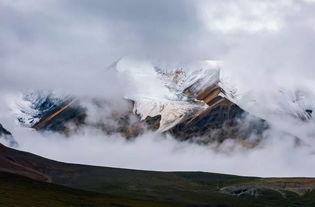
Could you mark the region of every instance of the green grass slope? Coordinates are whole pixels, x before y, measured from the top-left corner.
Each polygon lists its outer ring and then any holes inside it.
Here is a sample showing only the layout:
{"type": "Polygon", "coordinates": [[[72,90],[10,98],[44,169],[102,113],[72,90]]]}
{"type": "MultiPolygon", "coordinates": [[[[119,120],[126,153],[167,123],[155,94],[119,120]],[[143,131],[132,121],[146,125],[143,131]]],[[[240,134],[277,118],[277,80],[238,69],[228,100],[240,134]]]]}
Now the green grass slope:
{"type": "Polygon", "coordinates": [[[133,170],[114,168],[70,164],[53,161],[36,155],[11,149],[0,145],[0,172],[12,173],[27,177],[38,181],[24,180],[27,178],[19,178],[6,179],[3,175],[0,179],[0,201],[7,206],[12,206],[10,202],[18,202],[24,199],[37,199],[44,197],[43,201],[57,205],[59,201],[65,202],[68,206],[107,206],[111,203],[103,204],[111,196],[117,198],[125,198],[124,202],[116,205],[132,206],[131,201],[146,201],[146,207],[158,203],[166,203],[173,206],[200,207],[212,206],[217,207],[260,207],[264,206],[277,207],[315,206],[315,179],[309,178],[272,178],[268,179],[198,172],[160,172],[133,170]],[[85,201],[82,205],[75,200],[85,201]],[[66,188],[60,186],[66,186],[72,189],[66,188]],[[16,193],[14,189],[19,189],[16,193]]]}
{"type": "MultiPolygon", "coordinates": [[[[314,206],[315,202],[315,193],[309,192],[301,196],[289,192],[284,196],[275,191],[270,190],[262,191],[259,197],[245,196],[236,197],[234,196],[221,194],[214,191],[210,194],[203,194],[203,192],[198,191],[196,192],[190,191],[190,193],[196,193],[193,197],[197,200],[204,196],[208,196],[209,201],[205,204],[199,204],[195,202],[189,202],[185,199],[181,200],[180,198],[162,202],[156,201],[148,201],[144,200],[127,198],[122,196],[116,196],[105,194],[80,190],[58,185],[34,180],[22,176],[6,173],[0,173],[0,207],[56,207],[66,207],[70,206],[77,207],[98,207],[102,206],[121,207],[171,207],[169,206],[196,207],[198,206],[203,207],[248,207],[263,206],[267,207],[280,206],[314,206]]],[[[194,173],[186,173],[185,176],[194,177],[193,179],[199,176],[194,173]]],[[[182,194],[184,192],[170,192],[174,194],[178,193],[182,194]]],[[[192,198],[192,196],[188,194],[186,196],[192,198]]],[[[150,200],[155,200],[156,198],[150,200]]]]}
{"type": "Polygon", "coordinates": [[[98,193],[85,191],[43,182],[37,181],[17,175],[6,173],[0,173],[0,206],[3,207],[75,207],[102,207],[106,206],[113,207],[165,207],[175,206],[156,202],[151,202],[112,196],[98,193]]]}

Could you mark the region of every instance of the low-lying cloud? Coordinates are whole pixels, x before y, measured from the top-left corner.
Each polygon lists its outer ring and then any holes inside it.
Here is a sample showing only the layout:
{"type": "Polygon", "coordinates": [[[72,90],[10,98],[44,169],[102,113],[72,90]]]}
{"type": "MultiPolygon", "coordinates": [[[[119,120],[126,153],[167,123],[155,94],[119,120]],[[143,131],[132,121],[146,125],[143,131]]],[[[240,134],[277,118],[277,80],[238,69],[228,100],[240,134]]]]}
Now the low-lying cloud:
{"type": "Polygon", "coordinates": [[[20,149],[30,151],[51,158],[63,161],[130,168],[162,170],[200,170],[247,175],[274,176],[315,176],[314,159],[314,118],[307,122],[296,119],[301,112],[315,109],[314,67],[315,25],[315,2],[311,0],[300,0],[262,1],[258,0],[190,1],[175,0],[171,1],[121,0],[95,1],[73,0],[40,2],[31,0],[21,0],[13,2],[9,0],[0,0],[0,45],[0,123],[4,124],[15,136],[20,145],[20,149]],[[246,110],[267,120],[273,126],[265,135],[265,140],[256,150],[246,150],[229,140],[221,146],[219,152],[217,147],[178,142],[170,137],[166,138],[157,134],[148,132],[132,142],[127,142],[115,135],[108,137],[87,129],[84,133],[68,138],[55,134],[39,134],[28,129],[21,128],[16,124],[7,104],[18,93],[32,89],[53,90],[59,93],[85,97],[117,98],[117,101],[136,88],[126,75],[119,75],[108,67],[121,58],[126,56],[164,65],[183,67],[191,62],[207,59],[221,60],[223,64],[221,70],[224,87],[235,92],[235,101],[246,110]],[[294,136],[304,141],[298,148],[294,136]],[[225,153],[230,147],[234,149],[229,153],[225,153]]]}
{"type": "Polygon", "coordinates": [[[116,134],[109,136],[88,129],[83,133],[69,137],[65,137],[57,134],[40,134],[29,129],[15,129],[15,137],[20,146],[19,149],[32,152],[45,157],[65,162],[136,169],[171,171],[203,171],[243,175],[258,176],[269,176],[273,177],[282,176],[314,176],[315,168],[313,164],[315,160],[314,151],[314,145],[296,147],[293,138],[280,133],[272,132],[273,137],[269,137],[262,145],[254,150],[245,148],[232,140],[228,140],[219,146],[215,144],[211,145],[200,145],[188,142],[180,142],[169,136],[164,137],[159,134],[148,132],[132,141],[128,141],[116,134]]]}

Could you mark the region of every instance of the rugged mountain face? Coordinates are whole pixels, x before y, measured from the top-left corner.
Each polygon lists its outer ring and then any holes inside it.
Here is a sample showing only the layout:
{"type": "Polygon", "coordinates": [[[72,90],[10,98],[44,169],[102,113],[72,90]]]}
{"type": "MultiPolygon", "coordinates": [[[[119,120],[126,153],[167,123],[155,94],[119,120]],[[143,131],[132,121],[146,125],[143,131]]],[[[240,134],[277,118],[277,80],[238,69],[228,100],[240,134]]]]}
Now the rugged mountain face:
{"type": "MultiPolygon", "coordinates": [[[[127,138],[135,137],[143,132],[147,128],[163,133],[170,133],[180,140],[184,140],[191,139],[195,137],[202,137],[202,142],[207,143],[213,141],[222,141],[228,138],[235,138],[245,140],[250,137],[260,141],[262,132],[268,127],[265,121],[251,115],[229,100],[229,95],[222,89],[220,81],[220,75],[217,63],[214,61],[209,61],[202,64],[199,69],[191,70],[178,69],[174,70],[164,70],[158,67],[154,67],[151,72],[140,75],[139,80],[139,73],[129,75],[138,82],[149,80],[148,87],[150,87],[150,82],[154,82],[154,88],[157,84],[161,85],[155,90],[167,92],[168,96],[144,93],[134,95],[125,98],[128,106],[126,110],[110,113],[106,120],[92,122],[87,120],[87,110],[74,97],[58,98],[50,94],[45,94],[41,93],[26,95],[24,99],[25,104],[29,109],[22,108],[21,113],[25,118],[18,118],[24,125],[29,126],[37,130],[50,130],[68,133],[76,129],[81,125],[88,125],[101,129],[105,134],[120,133],[127,138]],[[107,124],[111,122],[115,122],[115,124],[107,124]]],[[[111,107],[107,104],[111,101],[101,100],[90,100],[90,103],[99,110],[111,107]]],[[[126,73],[126,69],[122,70],[117,62],[116,66],[118,72],[123,71],[126,73]]],[[[140,87],[145,87],[143,83],[140,87]]]]}
{"type": "Polygon", "coordinates": [[[34,91],[23,95],[18,102],[17,105],[18,110],[16,110],[17,112],[17,117],[19,121],[22,125],[27,127],[31,127],[42,119],[44,118],[44,116],[54,110],[60,105],[68,99],[67,97],[58,97],[51,93],[42,91],[34,91]]]}
{"type": "MultiPolygon", "coordinates": [[[[192,100],[196,100],[206,104],[206,107],[196,113],[191,113],[189,117],[186,120],[179,123],[170,130],[170,132],[181,139],[188,139],[194,137],[203,137],[202,142],[209,142],[214,140],[218,141],[222,141],[228,138],[239,138],[244,140],[253,135],[258,141],[261,137],[262,133],[268,126],[264,120],[249,114],[237,105],[228,99],[228,95],[220,85],[219,75],[219,71],[216,70],[211,73],[204,76],[200,76],[187,84],[182,93],[192,100]]],[[[175,71],[174,76],[174,80],[178,81],[179,76],[185,72],[180,71],[175,71]]]]}
{"type": "Polygon", "coordinates": [[[21,99],[18,104],[19,109],[17,115],[19,122],[24,126],[33,128],[37,130],[42,130],[42,129],[61,132],[68,133],[69,129],[68,125],[74,126],[76,125],[71,123],[82,124],[85,117],[85,112],[83,108],[78,105],[76,100],[70,97],[59,97],[52,93],[40,91],[36,91],[24,95],[21,99]]]}

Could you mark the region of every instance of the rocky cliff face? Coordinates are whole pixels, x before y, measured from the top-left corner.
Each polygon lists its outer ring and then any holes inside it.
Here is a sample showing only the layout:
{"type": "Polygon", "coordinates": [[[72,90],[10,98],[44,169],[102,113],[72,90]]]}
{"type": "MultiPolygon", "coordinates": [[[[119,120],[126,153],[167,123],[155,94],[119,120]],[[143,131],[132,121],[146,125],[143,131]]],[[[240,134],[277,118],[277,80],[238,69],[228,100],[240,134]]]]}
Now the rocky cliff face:
{"type": "MultiPolygon", "coordinates": [[[[180,123],[171,129],[171,133],[182,139],[188,139],[194,137],[203,137],[203,142],[207,142],[215,140],[218,141],[222,141],[228,138],[238,138],[244,140],[253,135],[256,139],[261,139],[262,132],[268,127],[267,123],[263,120],[248,113],[227,98],[226,92],[221,88],[219,79],[208,81],[209,85],[204,82],[200,88],[200,80],[197,80],[183,90],[183,93],[189,97],[205,103],[207,106],[197,113],[191,115],[188,119],[180,123]]],[[[219,78],[219,75],[215,76],[219,78]]]]}
{"type": "MultiPolygon", "coordinates": [[[[261,139],[263,131],[268,128],[268,124],[263,120],[248,113],[241,108],[236,104],[229,100],[229,94],[227,94],[221,86],[219,70],[216,68],[208,68],[206,67],[188,74],[181,69],[175,71],[171,73],[162,73],[162,76],[166,76],[172,84],[168,84],[175,88],[176,88],[177,93],[181,95],[181,99],[187,102],[195,105],[199,104],[198,110],[189,113],[178,123],[169,129],[169,132],[179,139],[185,140],[198,137],[199,141],[206,143],[213,141],[223,141],[228,138],[231,138],[245,140],[251,137],[255,142],[261,139]]],[[[215,65],[213,61],[211,65],[215,65]]]]}
{"type": "MultiPolygon", "coordinates": [[[[158,96],[155,94],[146,94],[134,95],[125,99],[129,109],[113,112],[108,112],[106,119],[91,121],[86,119],[87,115],[85,108],[81,106],[80,102],[74,98],[55,98],[51,95],[38,94],[40,95],[25,96],[32,110],[25,109],[21,110],[24,114],[31,110],[37,113],[27,113],[27,120],[31,120],[31,127],[37,130],[51,130],[68,133],[82,125],[87,125],[101,129],[105,134],[119,133],[128,138],[135,137],[142,133],[147,128],[162,133],[170,133],[180,140],[184,140],[191,139],[195,137],[202,137],[202,142],[207,143],[213,141],[222,141],[228,138],[235,138],[244,140],[254,136],[255,140],[259,140],[263,131],[267,126],[265,121],[251,115],[229,100],[228,96],[221,86],[219,69],[214,61],[202,64],[197,70],[187,70],[182,69],[170,70],[166,70],[156,67],[149,74],[155,76],[147,79],[153,80],[157,83],[161,83],[163,91],[168,91],[171,97],[158,96]]],[[[90,100],[95,109],[100,111],[105,109],[110,110],[109,101],[103,100],[90,100]]],[[[148,78],[142,74],[141,76],[144,80],[148,78]]],[[[25,118],[19,120],[24,122],[25,118]]],[[[140,82],[139,77],[135,77],[140,82]]]]}

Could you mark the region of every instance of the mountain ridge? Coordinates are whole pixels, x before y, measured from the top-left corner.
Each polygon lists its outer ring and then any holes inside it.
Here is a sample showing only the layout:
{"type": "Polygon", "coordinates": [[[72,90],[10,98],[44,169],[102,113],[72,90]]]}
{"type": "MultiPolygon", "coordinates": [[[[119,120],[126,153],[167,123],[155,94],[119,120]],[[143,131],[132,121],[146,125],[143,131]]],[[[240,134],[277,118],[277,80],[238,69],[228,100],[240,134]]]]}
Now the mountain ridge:
{"type": "MultiPolygon", "coordinates": [[[[115,71],[119,74],[121,73],[141,82],[147,79],[154,82],[153,86],[147,87],[158,87],[161,91],[168,92],[165,96],[152,94],[142,93],[138,95],[129,94],[124,101],[128,107],[118,112],[111,112],[110,100],[86,100],[97,110],[101,110],[110,111],[107,120],[103,120],[90,123],[86,118],[90,112],[74,97],[61,101],[56,106],[56,101],[50,104],[46,102],[51,99],[56,100],[53,95],[47,95],[42,99],[35,95],[31,96],[36,98],[33,102],[30,97],[31,104],[27,104],[38,110],[40,117],[37,122],[33,123],[32,128],[39,130],[51,130],[71,134],[71,129],[74,125],[74,131],[81,126],[86,126],[100,129],[106,134],[118,133],[127,138],[135,138],[148,129],[162,133],[169,133],[179,140],[192,140],[196,137],[202,137],[202,143],[206,144],[210,142],[220,142],[232,138],[241,140],[241,142],[249,142],[249,145],[254,146],[262,139],[262,132],[268,128],[268,123],[264,120],[250,114],[229,99],[230,95],[226,93],[220,84],[220,73],[218,68],[218,64],[214,61],[206,61],[197,69],[190,70],[178,69],[169,71],[156,67],[151,68],[147,73],[132,72],[132,69],[128,70],[128,64],[124,63],[124,60],[120,60],[115,65],[115,71]],[[249,140],[248,137],[255,137],[255,141],[249,140]],[[44,105],[53,106],[46,110],[44,105]],[[114,125],[107,124],[114,121],[114,125]]],[[[139,86],[143,87],[143,82],[139,86]]]]}

